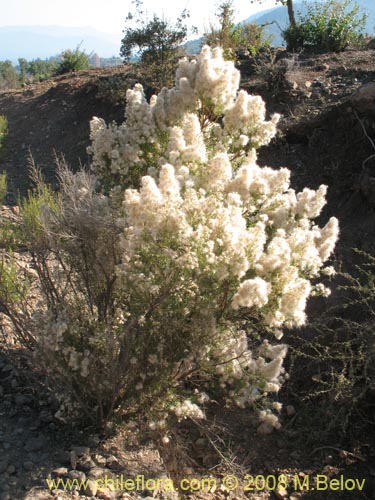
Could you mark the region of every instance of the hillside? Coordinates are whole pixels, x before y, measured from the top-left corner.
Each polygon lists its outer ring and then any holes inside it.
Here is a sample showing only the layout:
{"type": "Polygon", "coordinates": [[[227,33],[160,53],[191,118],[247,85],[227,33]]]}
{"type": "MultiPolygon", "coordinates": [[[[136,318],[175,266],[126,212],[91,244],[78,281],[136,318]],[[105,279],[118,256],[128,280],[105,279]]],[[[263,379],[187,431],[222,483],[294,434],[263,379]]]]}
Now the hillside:
{"type": "MultiPolygon", "coordinates": [[[[340,220],[340,240],[333,259],[335,266],[346,272],[353,271],[356,261],[351,250],[354,246],[375,256],[375,150],[375,51],[346,51],[340,54],[294,55],[278,50],[262,59],[243,59],[240,64],[242,88],[264,98],[268,114],[279,112],[282,116],[277,137],[259,152],[259,164],[277,168],[286,166],[291,169],[293,188],[317,188],[321,183],[328,184],[328,204],[319,221],[320,226],[333,214],[340,220]]],[[[203,427],[192,430],[187,424],[182,426],[182,434],[189,434],[194,445],[188,451],[193,457],[185,471],[198,477],[209,473],[221,478],[229,472],[239,475],[252,474],[279,478],[282,474],[301,479],[319,474],[333,479],[342,477],[365,481],[363,492],[338,490],[283,491],[275,493],[265,489],[241,495],[227,490],[195,492],[186,497],[190,500],[275,500],[346,500],[356,498],[372,499],[375,488],[374,453],[375,445],[373,393],[350,419],[350,432],[329,428],[330,421],[346,407],[334,392],[328,396],[332,399],[331,413],[325,414],[316,401],[302,398],[303,390],[318,390],[317,361],[300,360],[295,364],[289,362],[288,370],[293,375],[280,396],[286,409],[283,415],[283,430],[262,436],[255,434],[248,411],[217,409],[211,431],[203,437],[203,427]],[[219,455],[224,438],[229,442],[228,455],[219,455]],[[293,382],[295,372],[300,376],[293,382]]],[[[68,422],[63,424],[54,417],[53,398],[41,392],[38,366],[27,367],[23,352],[17,352],[10,361],[3,350],[0,337],[0,456],[0,500],[68,500],[94,497],[90,492],[79,497],[75,492],[47,491],[45,477],[95,477],[89,474],[123,474],[125,478],[143,474],[148,478],[166,475],[165,464],[176,457],[161,456],[147,437],[138,434],[130,427],[115,435],[108,428],[103,435],[82,432],[68,422]]],[[[90,70],[53,78],[18,90],[0,93],[0,113],[8,118],[9,132],[0,160],[1,167],[7,172],[12,189],[7,203],[15,205],[18,191],[25,195],[28,186],[27,173],[28,157],[30,153],[49,181],[56,184],[54,177],[54,157],[62,154],[73,169],[90,162],[85,149],[89,144],[89,121],[94,116],[119,122],[123,121],[124,103],[108,91],[110,84],[122,82],[122,91],[136,82],[130,66],[90,70]]],[[[109,487],[102,499],[172,499],[173,495],[144,488],[141,492],[129,491],[117,496],[109,487]]],[[[340,294],[334,289],[331,299],[323,304],[320,298],[311,300],[308,313],[313,320],[320,317],[329,306],[340,302],[340,294]]],[[[295,351],[307,344],[313,333],[307,329],[287,332],[287,341],[295,351]]],[[[27,254],[22,248],[16,255],[27,272],[34,273],[27,254]]],[[[2,208],[9,218],[17,218],[17,206],[2,208]]],[[[331,339],[325,339],[324,349],[328,349],[331,339]]],[[[181,454],[188,453],[181,444],[181,454]]]]}

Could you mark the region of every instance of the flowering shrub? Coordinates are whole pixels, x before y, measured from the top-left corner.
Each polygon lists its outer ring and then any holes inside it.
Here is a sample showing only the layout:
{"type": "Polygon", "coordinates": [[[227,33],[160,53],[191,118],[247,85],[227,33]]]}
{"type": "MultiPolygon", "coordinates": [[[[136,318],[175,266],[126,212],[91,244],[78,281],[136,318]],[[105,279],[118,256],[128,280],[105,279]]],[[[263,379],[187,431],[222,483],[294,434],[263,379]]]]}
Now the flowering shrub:
{"type": "MultiPolygon", "coordinates": [[[[324,287],[312,283],[333,251],[338,234],[338,222],[334,217],[321,229],[313,223],[325,203],[326,186],[296,194],[289,184],[290,171],[258,167],[255,149],[268,143],[275,134],[278,114],[267,121],[263,99],[238,90],[239,74],[232,62],[224,61],[221,49],[204,48],[196,60],[180,60],[174,89],[165,89],[147,103],[141,84],[128,91],[125,122],[117,127],[95,117],[91,124],[92,174],[62,172],[58,209],[44,206],[40,216],[48,241],[49,254],[34,251],[48,308],[38,307],[33,319],[38,352],[53,376],[63,380],[64,404],[75,404],[104,421],[115,412],[131,412],[140,408],[148,413],[150,428],[163,431],[168,442],[167,422],[170,415],[177,420],[204,418],[205,404],[212,400],[233,402],[242,408],[278,392],[285,376],[283,365],[288,346],[276,342],[282,335],[279,327],[304,325],[306,302],[310,294],[325,292],[324,287]]],[[[280,411],[280,404],[272,403],[258,413],[262,421],[259,432],[269,432],[280,425],[272,410],[280,411]]]]}

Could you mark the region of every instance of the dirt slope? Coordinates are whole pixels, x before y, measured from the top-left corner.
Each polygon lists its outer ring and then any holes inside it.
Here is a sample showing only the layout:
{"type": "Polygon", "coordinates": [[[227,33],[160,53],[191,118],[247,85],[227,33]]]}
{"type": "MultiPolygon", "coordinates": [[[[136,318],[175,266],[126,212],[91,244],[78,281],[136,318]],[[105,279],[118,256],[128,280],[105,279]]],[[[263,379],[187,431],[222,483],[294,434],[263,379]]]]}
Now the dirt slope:
{"type": "MultiPolygon", "coordinates": [[[[247,60],[241,62],[242,86],[251,93],[263,95],[268,111],[281,113],[280,132],[271,145],[262,149],[259,154],[259,163],[275,167],[286,166],[291,169],[293,187],[300,189],[306,186],[315,188],[323,182],[329,186],[328,204],[320,223],[333,214],[340,219],[341,237],[334,259],[343,263],[344,269],[351,269],[351,246],[375,253],[375,173],[374,148],[371,143],[375,138],[375,51],[353,52],[313,56],[287,56],[282,53],[263,62],[247,60]],[[357,94],[368,87],[367,99],[357,94]]],[[[8,116],[9,134],[0,162],[2,168],[7,170],[14,192],[25,192],[27,185],[27,158],[30,150],[38,166],[42,167],[48,179],[53,180],[55,153],[62,153],[73,168],[88,161],[86,148],[89,143],[89,122],[92,116],[101,116],[107,121],[123,119],[123,105],[113,102],[103,90],[105,82],[123,73],[124,67],[89,71],[55,78],[12,92],[0,93],[0,113],[8,116]]],[[[120,471],[129,474],[129,460],[139,461],[140,472],[148,462],[162,471],[158,456],[153,449],[131,453],[129,441],[119,441],[118,445],[105,449],[105,443],[90,442],[88,436],[66,435],[53,418],[47,401],[36,401],[37,389],[32,382],[23,380],[22,373],[0,356],[0,387],[5,395],[0,402],[0,500],[31,500],[53,498],[73,498],[74,494],[46,493],[44,479],[48,473],[57,475],[60,468],[72,468],[69,453],[75,445],[91,446],[90,457],[108,467],[113,454],[121,463],[120,471]],[[126,456],[122,459],[121,450],[126,456]]],[[[235,415],[226,427],[233,432],[234,454],[241,459],[248,472],[254,474],[326,475],[332,477],[343,474],[347,477],[366,478],[366,491],[357,498],[371,498],[375,490],[374,445],[373,433],[368,433],[366,446],[360,447],[357,458],[326,446],[306,450],[293,429],[293,416],[286,422],[285,433],[258,438],[250,426],[242,428],[242,421],[235,415]]],[[[333,491],[309,491],[289,497],[309,500],[354,498],[358,492],[333,491]]],[[[200,497],[212,500],[227,497],[224,492],[200,497]]],[[[272,493],[264,493],[256,498],[276,498],[272,493]]],[[[129,74],[128,87],[134,82],[134,76],[129,74]]],[[[254,500],[257,496],[248,494],[254,500]]]]}
{"type": "Polygon", "coordinates": [[[1,160],[1,169],[8,172],[13,191],[21,190],[23,194],[28,184],[27,172],[28,158],[31,153],[37,165],[41,167],[49,180],[53,180],[54,163],[55,155],[63,154],[73,169],[87,162],[86,148],[89,142],[89,122],[93,116],[100,116],[109,121],[115,120],[122,121],[124,110],[123,106],[110,104],[100,93],[101,83],[117,75],[121,76],[129,70],[125,67],[118,67],[85,71],[53,78],[40,83],[28,85],[24,89],[0,93],[0,114],[7,116],[9,132],[1,160]]]}

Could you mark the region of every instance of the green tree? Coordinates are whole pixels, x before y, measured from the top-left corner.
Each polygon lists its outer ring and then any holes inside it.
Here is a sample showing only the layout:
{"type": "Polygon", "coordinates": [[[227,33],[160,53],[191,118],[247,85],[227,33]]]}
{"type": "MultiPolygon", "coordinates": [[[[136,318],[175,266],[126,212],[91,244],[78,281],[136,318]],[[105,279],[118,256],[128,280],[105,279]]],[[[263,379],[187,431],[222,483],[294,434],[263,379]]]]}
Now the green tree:
{"type": "Polygon", "coordinates": [[[211,25],[209,29],[204,35],[205,43],[211,46],[221,46],[227,59],[233,59],[238,51],[242,49],[249,50],[254,56],[260,48],[269,45],[272,39],[265,37],[264,30],[265,25],[258,25],[255,23],[234,24],[234,17],[233,0],[224,0],[218,7],[218,12],[216,16],[219,22],[219,28],[211,25]]]}
{"type": "Polygon", "coordinates": [[[11,61],[8,60],[4,61],[0,61],[0,89],[7,89],[16,88],[19,84],[18,74],[11,61]]]}
{"type": "Polygon", "coordinates": [[[362,13],[360,8],[357,2],[350,0],[326,0],[322,2],[316,2],[307,6],[307,13],[303,15],[299,13],[297,26],[290,26],[282,33],[288,49],[293,50],[304,48],[321,51],[341,51],[350,45],[361,45],[363,42],[363,31],[367,15],[362,13]]]}
{"type": "Polygon", "coordinates": [[[29,65],[28,61],[24,58],[19,58],[18,60],[20,72],[20,77],[19,77],[21,85],[24,85],[26,81],[26,76],[28,71],[29,65]]]}
{"type": "Polygon", "coordinates": [[[50,78],[55,72],[58,64],[55,58],[51,58],[44,60],[38,58],[33,60],[28,63],[28,73],[32,76],[35,81],[39,81],[43,79],[50,78]]]}
{"type": "Polygon", "coordinates": [[[60,75],[66,73],[78,71],[85,70],[90,68],[90,55],[86,54],[85,51],[80,50],[81,44],[79,44],[74,50],[68,49],[62,52],[61,57],[61,61],[57,67],[55,74],[60,75]]]}
{"type": "Polygon", "coordinates": [[[233,0],[226,0],[218,6],[218,11],[216,15],[219,22],[219,27],[217,28],[211,24],[208,31],[204,35],[205,43],[213,47],[215,46],[219,46],[223,48],[225,56],[230,59],[233,58],[236,42],[236,26],[234,22],[234,17],[233,0]]]}
{"type": "MultiPolygon", "coordinates": [[[[151,19],[148,18],[147,13],[142,10],[142,2],[139,0],[135,0],[135,13],[129,13],[126,19],[126,25],[123,32],[124,36],[121,42],[120,54],[125,62],[130,62],[134,57],[139,59],[144,69],[147,65],[147,76],[152,76],[152,84],[157,88],[171,83],[178,59],[184,52],[182,45],[186,40],[189,30],[185,23],[186,19],[190,16],[185,9],[174,24],[165,18],[161,18],[154,14],[151,19]]],[[[191,28],[193,32],[196,32],[195,28],[191,28]]]]}

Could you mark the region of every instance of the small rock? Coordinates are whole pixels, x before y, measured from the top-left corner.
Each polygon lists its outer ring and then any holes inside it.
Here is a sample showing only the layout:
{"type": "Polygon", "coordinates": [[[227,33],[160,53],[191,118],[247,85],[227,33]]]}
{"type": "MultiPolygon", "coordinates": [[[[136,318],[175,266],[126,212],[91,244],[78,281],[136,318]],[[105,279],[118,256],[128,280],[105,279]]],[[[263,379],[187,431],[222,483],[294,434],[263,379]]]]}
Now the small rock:
{"type": "Polygon", "coordinates": [[[101,455],[99,454],[95,454],[93,458],[94,458],[94,460],[98,466],[105,467],[107,462],[107,459],[101,455]]]}
{"type": "Polygon", "coordinates": [[[65,467],[58,467],[52,471],[52,474],[56,477],[62,477],[68,475],[68,469],[65,467]]]}
{"type": "Polygon", "coordinates": [[[97,493],[98,489],[97,484],[95,481],[89,479],[86,483],[86,486],[83,491],[84,491],[84,494],[90,497],[94,497],[97,493]]]}
{"type": "Polygon", "coordinates": [[[375,38],[374,38],[370,40],[366,46],[366,49],[369,50],[375,50],[375,38]]]}
{"type": "Polygon", "coordinates": [[[52,415],[49,411],[43,410],[40,415],[40,417],[41,421],[45,423],[49,423],[53,420],[53,416],[52,415]]]}
{"type": "Polygon", "coordinates": [[[111,500],[116,498],[116,492],[109,488],[104,487],[99,489],[98,490],[96,494],[97,498],[99,498],[105,500],[111,500]]]}
{"type": "Polygon", "coordinates": [[[18,381],[16,379],[12,379],[10,384],[13,389],[17,388],[18,386],[18,381]]]}
{"type": "Polygon", "coordinates": [[[29,438],[26,442],[24,448],[27,452],[36,452],[42,449],[45,445],[46,443],[44,439],[40,437],[32,437],[34,438],[29,438]]]}
{"type": "Polygon", "coordinates": [[[351,98],[351,102],[356,109],[361,112],[365,112],[372,108],[375,102],[375,82],[370,82],[372,83],[367,83],[361,86],[357,91],[351,98]]]}
{"type": "Polygon", "coordinates": [[[0,496],[0,500],[11,500],[11,498],[9,494],[7,493],[2,494],[0,496]]]}
{"type": "Polygon", "coordinates": [[[77,464],[77,469],[83,471],[83,472],[87,472],[96,466],[95,462],[90,458],[86,458],[88,459],[83,460],[78,463],[77,464]]]}
{"type": "Polygon", "coordinates": [[[71,465],[72,469],[76,469],[77,463],[77,455],[75,451],[74,450],[69,453],[69,461],[71,465]]]}
{"type": "Polygon", "coordinates": [[[106,463],[107,461],[107,467],[113,471],[114,471],[118,472],[122,470],[122,466],[118,460],[115,456],[112,455],[108,457],[106,463]]]}
{"type": "Polygon", "coordinates": [[[274,493],[276,497],[280,500],[284,500],[288,498],[288,493],[285,489],[281,488],[274,490],[274,493]]]}
{"type": "Polygon", "coordinates": [[[9,465],[7,469],[7,473],[10,475],[14,474],[16,471],[16,469],[14,465],[9,465]]]}
{"type": "Polygon", "coordinates": [[[17,394],[14,399],[16,405],[19,406],[27,405],[33,402],[34,399],[33,396],[29,395],[17,394]]]}
{"type": "Polygon", "coordinates": [[[29,461],[25,461],[23,464],[23,469],[29,471],[33,470],[34,466],[33,462],[29,461]]]}
{"type": "Polygon", "coordinates": [[[88,446],[90,446],[94,448],[99,445],[100,441],[100,439],[98,435],[93,435],[91,436],[90,436],[87,442],[88,444],[88,446]]]}
{"type": "Polygon", "coordinates": [[[307,88],[311,88],[312,84],[312,82],[310,81],[306,81],[305,84],[306,89],[307,88]]]}
{"type": "Polygon", "coordinates": [[[106,475],[108,477],[112,477],[112,475],[113,475],[109,469],[97,467],[93,467],[88,473],[88,477],[92,479],[105,479],[106,475]]]}
{"type": "Polygon", "coordinates": [[[0,474],[4,473],[7,470],[9,463],[7,459],[5,459],[0,461],[0,474]]]}
{"type": "Polygon", "coordinates": [[[86,480],[86,476],[84,472],[76,470],[70,470],[67,475],[68,475],[69,478],[74,480],[75,479],[82,481],[84,481],[86,480]]]}
{"type": "Polygon", "coordinates": [[[290,417],[295,415],[296,411],[293,405],[288,405],[286,408],[287,415],[290,417]]]}

